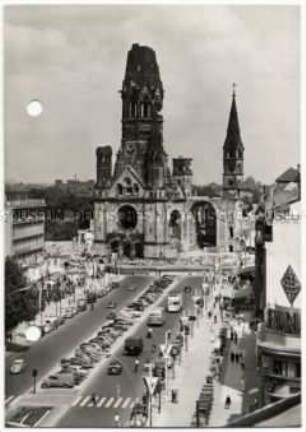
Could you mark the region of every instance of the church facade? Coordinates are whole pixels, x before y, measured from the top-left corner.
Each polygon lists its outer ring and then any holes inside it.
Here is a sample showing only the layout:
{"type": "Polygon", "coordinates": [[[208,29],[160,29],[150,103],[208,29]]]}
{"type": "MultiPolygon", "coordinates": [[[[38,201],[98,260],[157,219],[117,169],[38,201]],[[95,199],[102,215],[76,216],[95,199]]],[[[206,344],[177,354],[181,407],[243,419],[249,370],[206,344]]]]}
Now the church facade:
{"type": "Polygon", "coordinates": [[[192,196],[192,159],[188,157],[178,157],[173,159],[171,169],[163,141],[163,118],[162,114],[164,90],[155,53],[151,48],[134,44],[128,54],[125,75],[120,93],[122,101],[122,142],[113,167],[113,154],[111,145],[98,147],[96,151],[97,176],[94,194],[94,234],[95,250],[103,256],[116,251],[119,256],[145,258],[158,258],[175,257],[179,253],[193,249],[206,247],[228,250],[234,234],[234,224],[232,211],[236,208],[233,196],[243,173],[243,148],[240,136],[235,98],[234,94],[224,151],[224,170],[223,187],[232,196],[215,198],[197,197],[192,196]],[[230,210],[231,217],[227,217],[230,210]]]}

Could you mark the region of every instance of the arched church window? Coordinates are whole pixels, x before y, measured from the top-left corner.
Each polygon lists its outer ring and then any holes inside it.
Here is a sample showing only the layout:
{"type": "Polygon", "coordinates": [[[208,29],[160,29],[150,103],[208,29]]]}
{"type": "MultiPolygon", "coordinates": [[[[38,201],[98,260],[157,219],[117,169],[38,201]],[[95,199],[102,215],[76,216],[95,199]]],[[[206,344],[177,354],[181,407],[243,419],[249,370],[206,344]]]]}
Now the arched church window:
{"type": "Polygon", "coordinates": [[[146,101],[143,105],[144,109],[144,116],[145,118],[148,117],[148,105],[146,101]]]}
{"type": "Polygon", "coordinates": [[[123,187],[119,182],[117,185],[117,191],[119,195],[122,195],[123,193],[123,187]]]}

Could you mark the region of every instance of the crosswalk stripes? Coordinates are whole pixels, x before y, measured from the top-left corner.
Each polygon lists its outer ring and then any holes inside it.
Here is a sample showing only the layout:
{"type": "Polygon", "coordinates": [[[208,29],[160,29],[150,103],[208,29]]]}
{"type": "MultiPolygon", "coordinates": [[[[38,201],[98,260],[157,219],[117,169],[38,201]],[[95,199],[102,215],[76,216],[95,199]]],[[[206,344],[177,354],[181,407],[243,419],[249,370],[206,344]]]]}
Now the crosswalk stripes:
{"type": "Polygon", "coordinates": [[[117,401],[115,403],[113,407],[114,408],[118,408],[121,404],[121,403],[123,400],[122,396],[121,398],[120,396],[117,401]]]}
{"type": "Polygon", "coordinates": [[[129,406],[131,400],[132,400],[129,396],[122,405],[121,408],[125,409],[126,408],[129,406]]]}
{"type": "Polygon", "coordinates": [[[141,400],[138,398],[126,397],[120,396],[122,397],[108,396],[101,396],[100,398],[98,395],[95,404],[91,395],[79,395],[73,402],[71,406],[75,408],[80,407],[85,408],[95,408],[118,409],[129,409],[133,407],[136,403],[141,400]]]}
{"type": "Polygon", "coordinates": [[[78,405],[82,407],[86,405],[89,400],[90,400],[91,396],[86,396],[80,404],[81,405],[78,405]]]}
{"type": "Polygon", "coordinates": [[[108,401],[105,406],[105,408],[110,408],[113,403],[115,399],[114,397],[111,397],[108,401]]]}
{"type": "Polygon", "coordinates": [[[103,406],[104,403],[107,399],[107,397],[102,397],[100,401],[97,403],[97,407],[99,408],[103,406]]]}
{"type": "Polygon", "coordinates": [[[78,396],[72,404],[72,407],[77,406],[80,401],[82,400],[83,396],[78,396]]]}

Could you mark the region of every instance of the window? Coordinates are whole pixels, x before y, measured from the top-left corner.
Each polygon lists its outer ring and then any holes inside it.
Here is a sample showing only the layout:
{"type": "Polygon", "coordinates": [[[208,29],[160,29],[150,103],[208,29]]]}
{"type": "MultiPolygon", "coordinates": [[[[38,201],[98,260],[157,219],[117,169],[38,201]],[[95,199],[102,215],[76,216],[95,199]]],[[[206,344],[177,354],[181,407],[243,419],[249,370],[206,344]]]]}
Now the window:
{"type": "Polygon", "coordinates": [[[297,363],[295,366],[296,378],[301,378],[301,363],[297,363]]]}
{"type": "Polygon", "coordinates": [[[274,360],[273,365],[273,374],[278,375],[282,375],[282,362],[278,360],[274,360]]]}
{"type": "Polygon", "coordinates": [[[117,191],[119,195],[122,195],[123,193],[123,188],[121,184],[119,182],[117,185],[117,191]]]}

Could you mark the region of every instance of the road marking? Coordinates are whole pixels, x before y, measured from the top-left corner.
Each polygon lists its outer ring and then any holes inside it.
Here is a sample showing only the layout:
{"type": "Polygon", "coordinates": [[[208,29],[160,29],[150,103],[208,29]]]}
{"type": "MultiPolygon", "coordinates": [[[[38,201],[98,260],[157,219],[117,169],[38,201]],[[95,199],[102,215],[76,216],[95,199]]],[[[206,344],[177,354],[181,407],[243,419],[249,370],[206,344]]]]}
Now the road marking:
{"type": "Polygon", "coordinates": [[[42,416],[42,418],[41,416],[34,425],[33,427],[38,427],[38,426],[49,414],[52,410],[47,410],[42,416]]]}
{"type": "Polygon", "coordinates": [[[10,396],[5,400],[5,404],[8,405],[15,397],[16,396],[12,395],[10,396]]]}
{"type": "Polygon", "coordinates": [[[110,407],[113,403],[115,399],[114,397],[111,397],[108,401],[106,405],[105,404],[105,408],[110,408],[110,407]]]}
{"type": "Polygon", "coordinates": [[[123,409],[127,408],[131,400],[131,397],[128,397],[125,401],[122,406],[123,409]]]}
{"type": "Polygon", "coordinates": [[[90,400],[91,396],[86,396],[80,404],[79,406],[82,407],[86,405],[89,400],[90,400]]]}
{"type": "Polygon", "coordinates": [[[74,401],[71,406],[73,407],[77,405],[78,405],[78,404],[83,397],[82,395],[81,395],[77,397],[74,401]]]}
{"type": "Polygon", "coordinates": [[[97,407],[99,408],[102,407],[102,406],[107,399],[107,397],[102,397],[100,401],[97,403],[97,407]]]}
{"type": "Polygon", "coordinates": [[[114,408],[118,408],[123,400],[123,397],[119,397],[114,406],[112,407],[114,408]]]}

